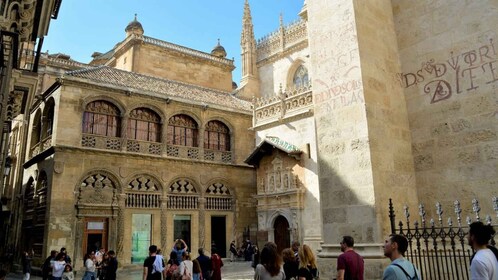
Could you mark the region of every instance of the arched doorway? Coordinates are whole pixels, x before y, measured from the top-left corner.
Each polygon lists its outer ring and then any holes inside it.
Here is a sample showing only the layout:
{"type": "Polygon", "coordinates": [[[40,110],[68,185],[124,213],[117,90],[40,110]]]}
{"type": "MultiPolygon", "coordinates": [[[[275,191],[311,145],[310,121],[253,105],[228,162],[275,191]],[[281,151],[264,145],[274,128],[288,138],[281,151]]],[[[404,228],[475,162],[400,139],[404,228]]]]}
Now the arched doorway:
{"type": "Polygon", "coordinates": [[[290,247],[289,223],[285,217],[280,215],[275,219],[274,226],[274,239],[277,246],[278,252],[280,252],[284,249],[290,247]]]}

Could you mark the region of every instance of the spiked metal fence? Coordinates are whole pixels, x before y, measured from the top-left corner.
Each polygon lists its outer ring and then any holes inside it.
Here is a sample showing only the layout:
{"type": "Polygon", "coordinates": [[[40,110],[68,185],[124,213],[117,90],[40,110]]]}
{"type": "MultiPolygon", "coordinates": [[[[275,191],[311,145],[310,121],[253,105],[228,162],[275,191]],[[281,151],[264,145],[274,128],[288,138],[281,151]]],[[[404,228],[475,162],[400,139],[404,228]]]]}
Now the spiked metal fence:
{"type": "MultiPolygon", "coordinates": [[[[396,225],[393,202],[389,198],[389,214],[391,225],[391,232],[394,234],[400,234],[406,237],[409,245],[405,257],[414,263],[416,267],[420,270],[423,279],[449,279],[451,280],[470,279],[469,274],[470,263],[473,253],[472,249],[467,243],[468,227],[474,220],[468,216],[462,223],[462,209],[459,201],[454,201],[454,210],[456,217],[456,225],[451,217],[448,216],[446,226],[443,222],[443,210],[442,206],[438,201],[436,204],[437,221],[431,218],[427,224],[426,210],[423,204],[419,204],[419,209],[420,223],[417,219],[411,225],[409,208],[405,204],[404,209],[405,224],[400,220],[396,229],[396,225]]],[[[472,211],[475,216],[475,221],[481,221],[481,209],[477,199],[472,199],[472,211]]],[[[492,201],[494,210],[498,219],[498,198],[493,196],[492,201]]],[[[497,227],[497,223],[492,224],[492,219],[490,215],[486,215],[485,219],[481,222],[497,227]]],[[[495,236],[490,240],[490,245],[496,246],[495,236]]]]}

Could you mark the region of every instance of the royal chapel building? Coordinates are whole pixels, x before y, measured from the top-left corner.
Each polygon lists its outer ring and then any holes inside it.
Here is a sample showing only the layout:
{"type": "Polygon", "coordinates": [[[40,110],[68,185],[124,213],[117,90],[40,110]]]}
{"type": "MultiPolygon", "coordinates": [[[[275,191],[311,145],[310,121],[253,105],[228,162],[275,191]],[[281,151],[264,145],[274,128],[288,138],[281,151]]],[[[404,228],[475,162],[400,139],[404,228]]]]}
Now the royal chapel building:
{"type": "MultiPolygon", "coordinates": [[[[152,243],[168,252],[176,238],[184,239],[192,252],[215,246],[224,258],[233,239],[239,248],[248,239],[261,246],[271,240],[282,250],[295,241],[310,245],[319,258],[323,279],[333,279],[342,235],[354,236],[357,250],[365,257],[366,279],[379,279],[387,262],[381,250],[385,236],[391,233],[388,204],[391,198],[397,206],[397,218],[403,216],[403,204],[412,210],[427,204],[427,215],[433,215],[436,201],[452,213],[454,201],[478,199],[484,212],[495,213],[498,182],[498,7],[493,0],[473,1],[343,0],[306,0],[295,21],[284,26],[282,18],[275,31],[259,39],[255,38],[249,0],[244,0],[241,33],[241,81],[233,81],[234,64],[219,41],[209,53],[147,36],[147,28],[135,17],[125,28],[124,39],[105,53],[95,52],[89,64],[76,61],[66,54],[40,53],[36,86],[29,91],[32,97],[14,104],[27,108],[12,123],[7,149],[12,171],[5,175],[2,205],[8,205],[9,218],[2,217],[6,243],[12,248],[34,249],[36,265],[40,265],[50,251],[66,247],[74,263],[81,264],[84,254],[100,247],[116,251],[121,265],[142,264],[152,243]]],[[[471,205],[462,210],[471,213],[471,205]]]]}

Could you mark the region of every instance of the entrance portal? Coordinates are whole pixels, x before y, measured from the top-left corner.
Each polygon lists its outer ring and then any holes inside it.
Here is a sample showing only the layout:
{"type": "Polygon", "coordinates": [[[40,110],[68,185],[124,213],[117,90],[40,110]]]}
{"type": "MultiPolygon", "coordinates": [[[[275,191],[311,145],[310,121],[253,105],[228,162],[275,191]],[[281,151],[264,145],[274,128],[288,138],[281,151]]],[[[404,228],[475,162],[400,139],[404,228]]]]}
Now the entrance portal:
{"type": "Polygon", "coordinates": [[[289,224],[286,218],[282,216],[278,216],[275,220],[274,225],[274,239],[277,246],[277,249],[279,253],[284,249],[290,247],[290,239],[289,224]]]}
{"type": "Polygon", "coordinates": [[[87,253],[93,251],[95,252],[101,248],[104,248],[107,252],[107,219],[97,219],[89,218],[85,220],[85,228],[83,246],[83,251],[87,253]]]}
{"type": "Polygon", "coordinates": [[[211,217],[211,234],[212,246],[215,245],[218,251],[219,256],[225,259],[226,255],[226,217],[213,217],[215,216],[211,217]]]}

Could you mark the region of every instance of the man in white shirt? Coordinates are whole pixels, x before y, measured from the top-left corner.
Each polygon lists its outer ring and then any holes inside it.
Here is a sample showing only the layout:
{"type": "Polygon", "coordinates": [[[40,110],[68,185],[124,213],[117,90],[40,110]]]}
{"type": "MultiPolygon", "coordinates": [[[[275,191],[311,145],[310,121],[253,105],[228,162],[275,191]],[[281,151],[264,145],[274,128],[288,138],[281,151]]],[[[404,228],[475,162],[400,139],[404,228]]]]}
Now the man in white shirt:
{"type": "Polygon", "coordinates": [[[468,243],[476,252],[471,262],[470,272],[471,272],[471,280],[498,280],[498,262],[497,258],[491,250],[487,246],[491,236],[495,234],[495,231],[491,225],[485,225],[481,222],[475,222],[470,225],[470,228],[468,238],[468,243]]]}

